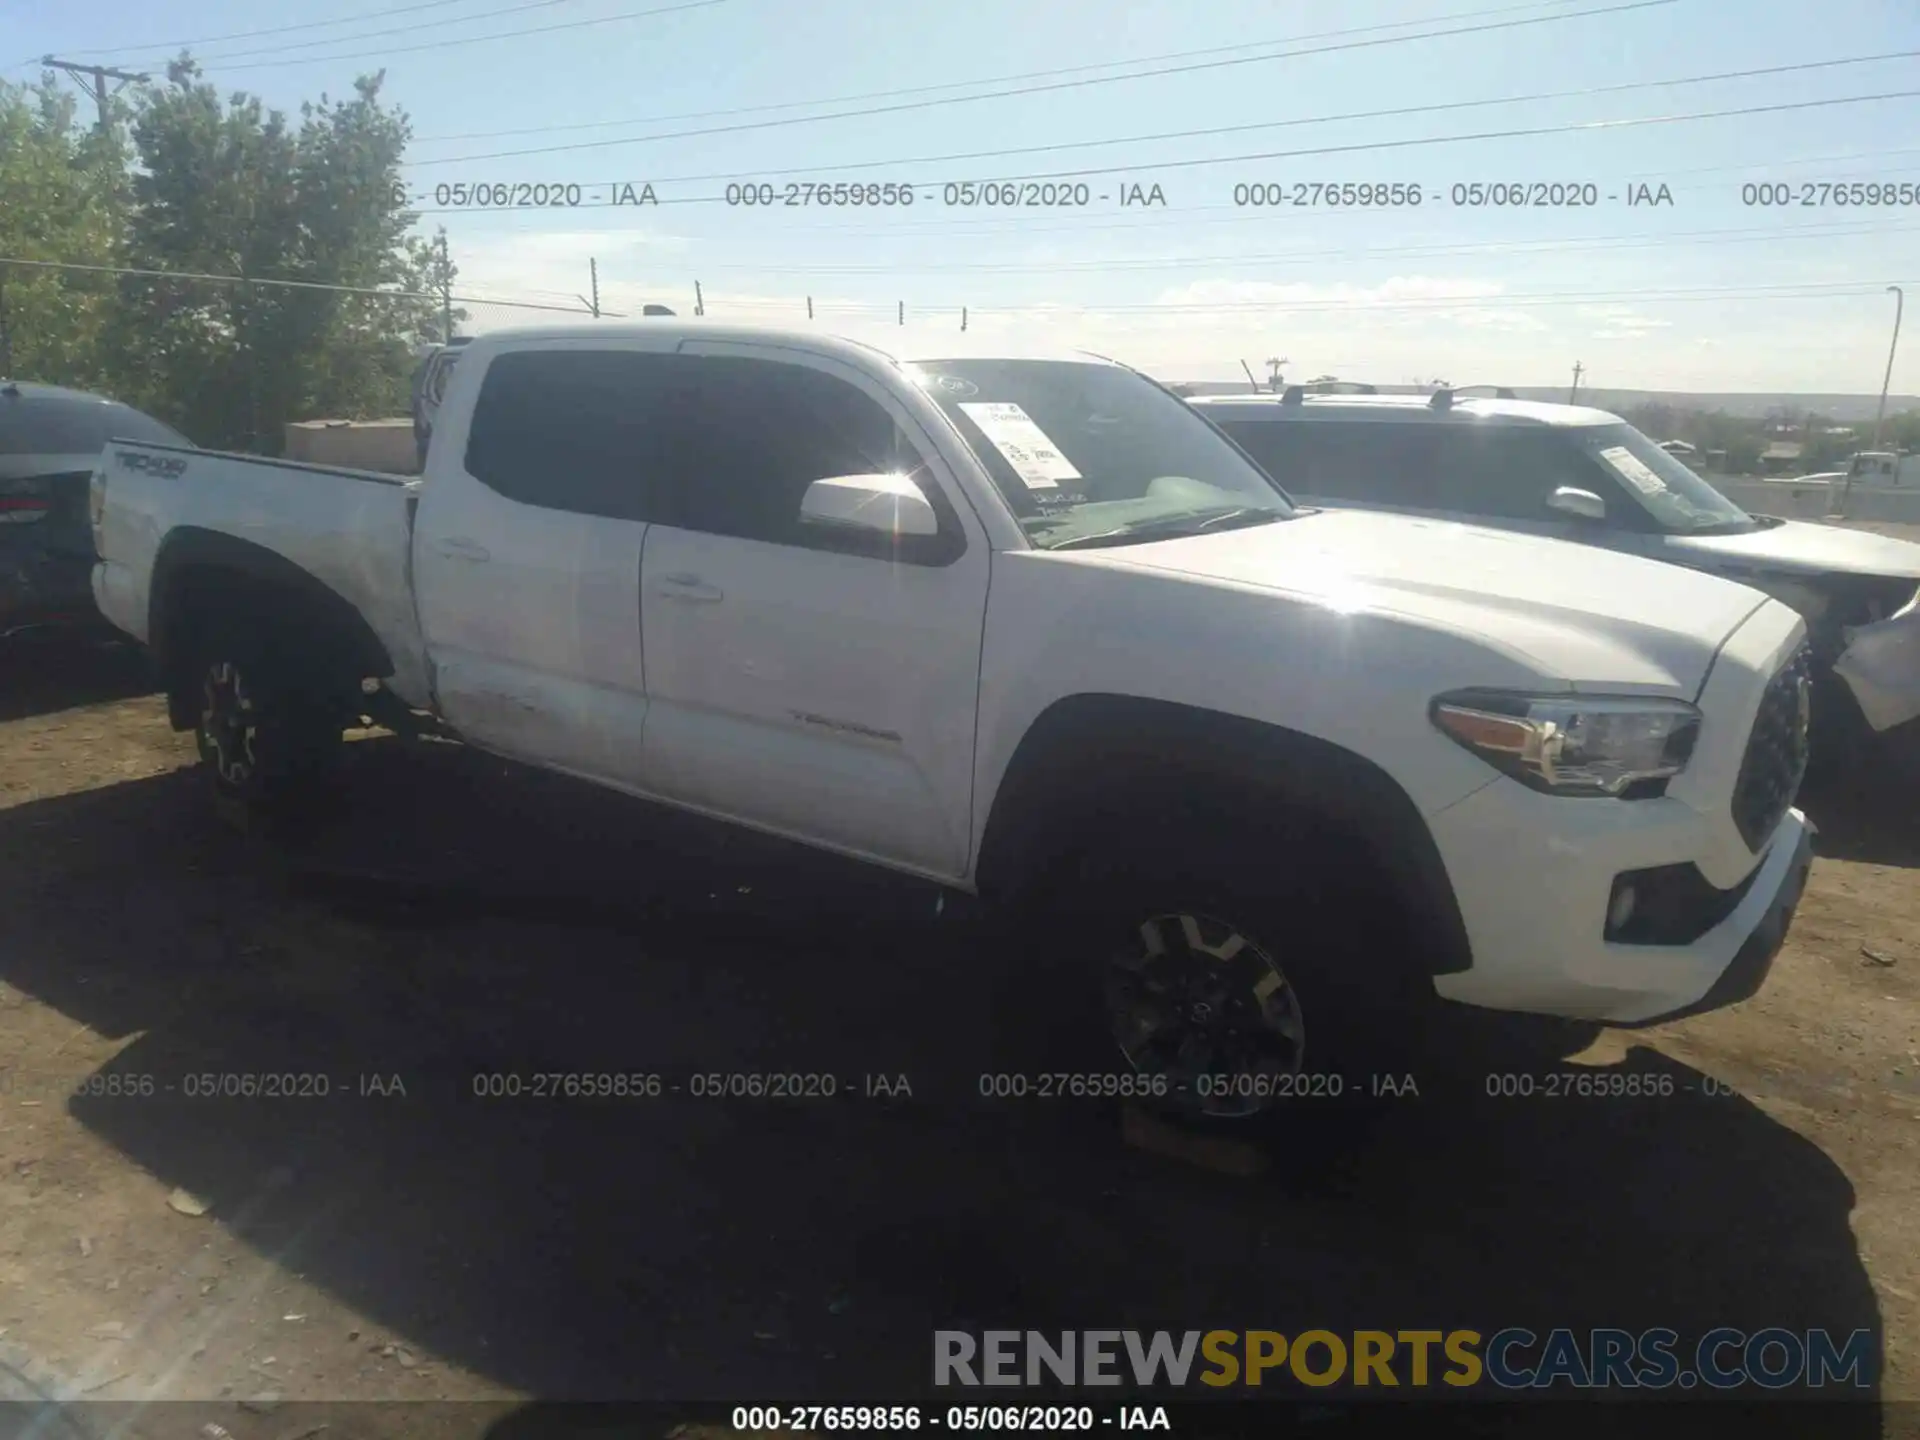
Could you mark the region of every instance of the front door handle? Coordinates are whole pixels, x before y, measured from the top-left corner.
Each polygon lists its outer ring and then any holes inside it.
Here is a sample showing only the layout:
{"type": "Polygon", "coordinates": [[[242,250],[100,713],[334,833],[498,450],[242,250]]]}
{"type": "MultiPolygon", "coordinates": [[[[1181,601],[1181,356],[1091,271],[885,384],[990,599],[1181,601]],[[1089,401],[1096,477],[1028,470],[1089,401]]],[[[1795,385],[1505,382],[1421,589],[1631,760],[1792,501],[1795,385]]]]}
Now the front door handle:
{"type": "Polygon", "coordinates": [[[485,561],[491,558],[489,551],[477,542],[465,537],[446,537],[437,542],[435,551],[444,557],[477,561],[485,561]]]}
{"type": "Polygon", "coordinates": [[[723,599],[723,591],[702,581],[697,575],[686,573],[676,573],[663,576],[654,591],[662,597],[697,603],[712,603],[723,599]]]}

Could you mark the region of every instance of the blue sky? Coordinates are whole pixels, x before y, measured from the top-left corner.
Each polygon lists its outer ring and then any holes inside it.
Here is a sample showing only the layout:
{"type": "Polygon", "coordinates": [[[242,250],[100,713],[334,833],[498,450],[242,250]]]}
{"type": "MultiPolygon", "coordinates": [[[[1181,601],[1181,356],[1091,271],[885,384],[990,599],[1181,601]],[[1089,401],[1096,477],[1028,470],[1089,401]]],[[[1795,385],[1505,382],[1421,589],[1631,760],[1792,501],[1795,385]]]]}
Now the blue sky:
{"type": "MultiPolygon", "coordinates": [[[[408,174],[430,210],[441,184],[580,184],[583,201],[605,201],[611,183],[652,184],[661,205],[441,213],[467,293],[563,301],[587,289],[588,257],[597,259],[607,309],[660,301],[689,313],[697,279],[711,317],[804,323],[810,295],[819,325],[892,338],[901,301],[913,332],[969,330],[1086,345],[1179,378],[1225,378],[1284,355],[1291,375],[1557,384],[1578,360],[1597,387],[1877,391],[1894,311],[1887,283],[1920,287],[1920,209],[1743,204],[1745,184],[1920,180],[1920,95],[1861,100],[1920,88],[1920,56],[1681,85],[1651,83],[1920,50],[1916,0],[1536,0],[1295,0],[1119,3],[875,0],[411,0],[380,13],[366,0],[302,0],[271,8],[236,0],[80,0],[60,7],[8,0],[4,62],[41,53],[157,69],[176,41],[299,25],[308,28],[191,45],[213,79],[288,108],[378,67],[417,129],[408,174]],[[727,182],[911,182],[911,208],[746,207],[725,203],[727,182]],[[1348,182],[1420,185],[1418,209],[1236,206],[1235,185],[1348,182]],[[945,184],[1063,173],[1094,197],[1086,207],[972,209],[942,204],[945,184]],[[1601,203],[1588,209],[1451,206],[1453,185],[1592,182],[1601,203]],[[1783,106],[1773,112],[1580,130],[1595,123],[1783,106]],[[1098,196],[1159,185],[1165,206],[1123,208],[1098,196]],[[1672,204],[1629,206],[1625,196],[1642,183],[1672,204]],[[1550,133],[1406,145],[1518,129],[1550,133]]],[[[1893,389],[1920,392],[1920,334],[1910,335],[1893,389]]],[[[476,328],[535,317],[479,306],[476,328]]]]}

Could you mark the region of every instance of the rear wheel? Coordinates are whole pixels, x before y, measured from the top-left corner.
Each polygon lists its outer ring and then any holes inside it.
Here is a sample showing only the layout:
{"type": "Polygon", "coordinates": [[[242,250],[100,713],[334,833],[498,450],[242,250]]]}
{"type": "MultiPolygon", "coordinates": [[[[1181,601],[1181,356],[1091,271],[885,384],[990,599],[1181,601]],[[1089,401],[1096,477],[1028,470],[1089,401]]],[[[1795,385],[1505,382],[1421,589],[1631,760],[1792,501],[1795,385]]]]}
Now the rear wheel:
{"type": "Polygon", "coordinates": [[[217,804],[227,817],[290,813],[316,800],[339,757],[344,726],[340,713],[293,682],[285,666],[274,659],[265,637],[235,625],[210,633],[200,647],[194,665],[193,708],[197,746],[217,804]]]}

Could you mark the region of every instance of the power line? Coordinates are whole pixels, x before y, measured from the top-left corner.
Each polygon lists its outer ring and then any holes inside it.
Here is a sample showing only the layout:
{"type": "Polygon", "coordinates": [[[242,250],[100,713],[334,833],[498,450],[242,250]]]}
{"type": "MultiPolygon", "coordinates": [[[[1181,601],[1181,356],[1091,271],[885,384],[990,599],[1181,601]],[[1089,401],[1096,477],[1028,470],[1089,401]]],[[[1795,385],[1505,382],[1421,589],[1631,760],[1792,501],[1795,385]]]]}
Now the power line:
{"type": "Polygon", "coordinates": [[[1480,24],[1411,35],[1390,36],[1291,50],[1272,55],[1244,56],[1180,65],[1159,66],[1119,76],[1101,76],[1013,87],[972,95],[935,98],[814,115],[601,140],[583,141],[412,162],[419,167],[603,148],[759,130],[928,109],[1024,95],[1046,93],[1293,58],[1371,48],[1424,40],[1501,31],[1673,5],[1677,0],[1628,0],[1601,8],[1480,24]]]}
{"type": "MultiPolygon", "coordinates": [[[[215,65],[223,65],[227,61],[265,54],[276,55],[289,51],[367,40],[378,37],[438,28],[450,24],[461,24],[570,3],[575,0],[527,0],[527,2],[507,7],[454,18],[450,20],[439,19],[334,37],[275,45],[208,56],[203,58],[215,65]]],[[[157,59],[147,63],[164,63],[157,59]]]]}
{"type": "MultiPolygon", "coordinates": [[[[1313,300],[1255,299],[1207,302],[1151,302],[1072,304],[1048,302],[1002,305],[967,305],[973,316],[1016,315],[1238,315],[1276,311],[1295,314],[1391,313],[1608,304],[1660,304],[1763,299],[1774,301],[1876,298],[1883,293],[1879,281],[1824,284],[1682,288],[1678,289],[1499,293],[1429,297],[1402,301],[1322,298],[1313,300]]],[[[816,301],[816,307],[849,313],[893,317],[900,302],[816,301]]],[[[742,311],[777,311],[803,303],[799,297],[728,301],[723,295],[715,303],[742,311]]],[[[911,306],[920,313],[958,314],[960,304],[922,301],[911,306]]]]}
{"type": "MultiPolygon", "coordinates": [[[[1637,117],[1444,136],[1415,137],[1397,140],[1354,143],[1223,157],[1154,163],[1154,170],[1201,168],[1210,165],[1242,163],[1513,138],[1622,129],[1774,113],[1783,113],[1920,96],[1920,89],[1872,94],[1661,116],[1637,117]]],[[[1114,166],[1079,170],[1047,172],[1001,177],[1008,181],[1074,178],[1110,173],[1114,166]]]]}
{"type": "MultiPolygon", "coordinates": [[[[1114,145],[1141,144],[1220,136],[1265,130],[1436,113],[1760,77],[1884,61],[1920,57],[1920,49],[1865,56],[1791,64],[1740,71],[1511,96],[1407,106],[1323,116],[1312,116],[1126,137],[887,160],[756,170],[753,179],[947,163],[1086,149],[1114,145]]],[[[661,185],[739,179],[735,171],[655,178],[650,183],[661,185]]]]}
{"type": "Polygon", "coordinates": [[[700,260],[678,267],[662,267],[659,261],[649,262],[652,269],[776,271],[786,274],[823,276],[969,274],[1043,275],[1084,272],[1106,273],[1209,266],[1298,264],[1335,260],[1363,261],[1382,258],[1439,258],[1470,254],[1584,253],[1665,247],[1676,244],[1772,243],[1789,240],[1834,239],[1920,231],[1917,225],[1856,225],[1850,228],[1762,227],[1714,230],[1642,237],[1580,237],[1575,239],[1402,247],[1321,249],[1238,255],[1196,255],[1060,261],[1047,264],[807,265],[784,259],[773,264],[700,260]]]}
{"type": "Polygon", "coordinates": [[[1719,299],[1806,299],[1880,295],[1880,281],[1740,286],[1719,288],[1690,287],[1661,290],[1641,290],[1496,293],[1382,302],[1321,299],[1306,301],[1241,299],[1229,302],[1161,302],[1069,305],[1047,302],[1020,305],[975,307],[976,313],[1089,312],[1138,313],[1211,313],[1219,311],[1284,310],[1294,313],[1327,313],[1360,310],[1412,310],[1484,308],[1612,302],[1659,303],[1719,299]]]}
{"type": "MultiPolygon", "coordinates": [[[[120,55],[164,50],[175,51],[182,47],[220,42],[233,39],[248,39],[352,23],[366,19],[382,19],[395,15],[444,8],[451,5],[470,3],[470,0],[421,0],[421,3],[389,7],[336,18],[218,35],[127,46],[72,50],[66,53],[78,55],[120,55]]],[[[353,37],[339,37],[343,41],[353,37]]]]}
{"type": "Polygon", "coordinates": [[[461,295],[444,296],[438,291],[416,292],[264,277],[206,272],[187,272],[135,267],[40,260],[0,255],[0,264],[42,269],[273,287],[349,294],[387,299],[450,300],[463,304],[480,304],[577,314],[588,313],[577,306],[546,305],[528,301],[461,295]]]}
{"type": "MultiPolygon", "coordinates": [[[[1426,136],[1224,156],[1161,161],[1138,167],[1111,166],[994,176],[992,184],[1081,178],[1112,174],[1131,167],[1144,174],[1226,165],[1515,138],[1622,129],[1807,110],[1919,97],[1920,90],[1900,91],[1661,116],[1636,117],[1439,136],[1426,136]]],[[[724,195],[660,199],[659,205],[726,203],[724,195]]],[[[415,214],[473,213],[469,207],[420,208],[415,214]]],[[[617,208],[612,201],[565,207],[569,213],[582,209],[617,208]]],[[[906,165],[912,161],[861,162],[863,166],[906,165]]],[[[548,208],[546,207],[492,207],[498,210],[548,208]]],[[[833,167],[819,167],[821,174],[833,167]]]]}
{"type": "Polygon", "coordinates": [[[1525,4],[1453,13],[1425,19],[1309,33],[1305,35],[1135,57],[1131,59],[1038,70],[931,85],[923,85],[813,99],[657,116],[416,137],[420,143],[491,138],[607,128],[628,125],[646,125],[789,110],[820,105],[853,103],[1050,77],[1215,55],[1232,54],[1313,40],[1407,28],[1413,25],[1479,18],[1572,3],[1576,0],[1531,0],[1525,4]]]}
{"type": "MultiPolygon", "coordinates": [[[[251,61],[238,65],[210,65],[203,68],[209,72],[273,68],[420,52],[601,25],[622,21],[700,9],[729,3],[729,0],[685,0],[685,3],[594,18],[523,29],[482,36],[449,38],[417,45],[284,60],[251,61]]],[[[1671,3],[1671,0],[1651,0],[1651,3],[1671,3]]]]}

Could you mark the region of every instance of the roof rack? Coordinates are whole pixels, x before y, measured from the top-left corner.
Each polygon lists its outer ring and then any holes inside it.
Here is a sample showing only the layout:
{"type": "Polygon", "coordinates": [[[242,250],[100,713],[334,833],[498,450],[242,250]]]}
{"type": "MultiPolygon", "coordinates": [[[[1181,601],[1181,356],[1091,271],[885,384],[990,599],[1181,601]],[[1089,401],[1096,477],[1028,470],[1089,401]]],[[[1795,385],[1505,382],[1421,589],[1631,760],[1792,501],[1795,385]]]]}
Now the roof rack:
{"type": "Polygon", "coordinates": [[[1428,403],[1437,409],[1449,408],[1454,397],[1465,395],[1471,391],[1493,391],[1493,398],[1504,400],[1513,400],[1519,398],[1511,388],[1486,384],[1475,384],[1462,386],[1440,386],[1428,403]],[[1442,400],[1442,395],[1448,398],[1442,400]]]}

